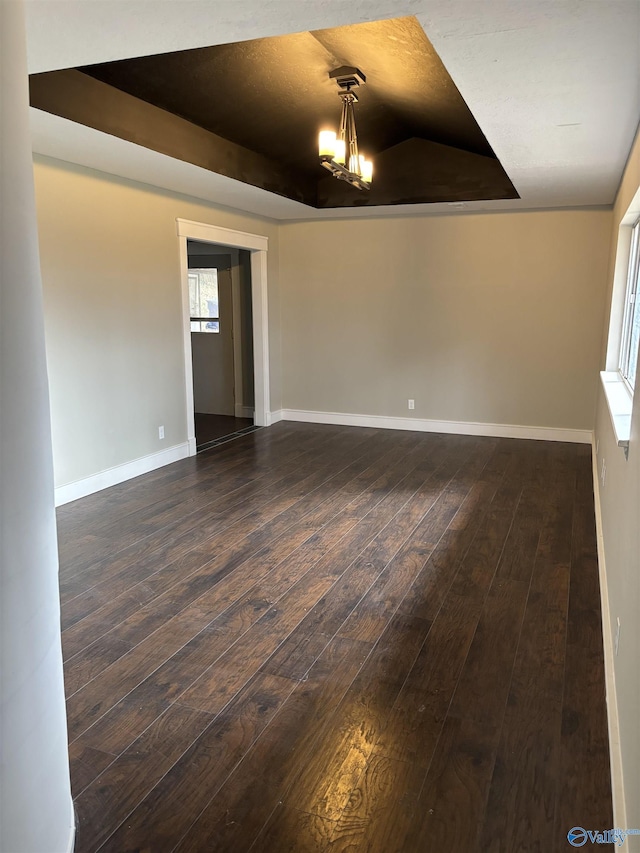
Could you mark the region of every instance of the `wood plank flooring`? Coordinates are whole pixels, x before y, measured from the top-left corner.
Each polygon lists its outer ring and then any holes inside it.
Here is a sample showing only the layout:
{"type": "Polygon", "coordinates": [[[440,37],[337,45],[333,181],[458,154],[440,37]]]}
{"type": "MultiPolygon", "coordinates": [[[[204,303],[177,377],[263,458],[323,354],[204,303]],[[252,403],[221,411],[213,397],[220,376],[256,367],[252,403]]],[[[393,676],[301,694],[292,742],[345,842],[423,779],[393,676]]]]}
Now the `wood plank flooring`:
{"type": "Polygon", "coordinates": [[[196,441],[198,449],[204,448],[212,442],[222,438],[227,437],[253,426],[253,418],[237,418],[232,416],[203,413],[196,412],[194,416],[196,441]]]}
{"type": "Polygon", "coordinates": [[[60,578],[72,783],[78,818],[76,853],[172,853],[273,853],[327,851],[334,853],[501,853],[566,851],[569,828],[610,829],[612,816],[590,448],[581,445],[281,423],[59,509],[60,578]]]}

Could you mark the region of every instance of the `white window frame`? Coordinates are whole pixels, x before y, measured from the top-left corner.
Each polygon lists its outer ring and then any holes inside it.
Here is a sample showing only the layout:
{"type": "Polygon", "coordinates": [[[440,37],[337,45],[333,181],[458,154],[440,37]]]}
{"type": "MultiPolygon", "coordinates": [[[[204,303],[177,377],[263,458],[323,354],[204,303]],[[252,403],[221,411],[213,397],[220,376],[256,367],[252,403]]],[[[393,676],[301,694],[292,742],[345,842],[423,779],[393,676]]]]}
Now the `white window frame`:
{"type": "Polygon", "coordinates": [[[601,380],[617,445],[622,448],[628,457],[634,390],[629,380],[631,327],[638,283],[636,274],[639,270],[640,258],[640,189],[638,189],[619,224],[616,249],[606,357],[606,369],[600,373],[601,380]]]}
{"type": "MultiPolygon", "coordinates": [[[[191,333],[200,334],[220,334],[220,321],[219,302],[218,304],[218,316],[212,317],[190,316],[191,324],[198,323],[201,328],[195,329],[191,328],[191,333]],[[202,323],[209,323],[212,322],[218,322],[218,329],[206,329],[202,332],[202,323]]],[[[189,268],[187,275],[189,286],[189,292],[191,297],[191,280],[195,278],[198,295],[198,304],[200,304],[200,273],[211,273],[212,271],[216,273],[216,289],[217,287],[217,268],[208,269],[202,268],[189,268]]]]}
{"type": "Polygon", "coordinates": [[[636,367],[638,354],[637,350],[631,352],[632,331],[638,293],[638,282],[640,274],[640,217],[633,224],[631,231],[631,239],[627,270],[627,275],[622,326],[622,332],[618,362],[618,371],[630,394],[634,395],[634,385],[631,381],[630,376],[631,369],[636,367]]]}

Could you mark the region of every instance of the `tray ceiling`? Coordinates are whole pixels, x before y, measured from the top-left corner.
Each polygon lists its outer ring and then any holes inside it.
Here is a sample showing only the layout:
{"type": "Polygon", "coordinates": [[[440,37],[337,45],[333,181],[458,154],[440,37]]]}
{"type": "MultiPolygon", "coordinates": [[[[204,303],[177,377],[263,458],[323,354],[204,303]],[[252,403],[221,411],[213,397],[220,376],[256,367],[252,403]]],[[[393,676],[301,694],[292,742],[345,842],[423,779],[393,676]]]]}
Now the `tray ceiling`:
{"type": "MultiPolygon", "coordinates": [[[[31,121],[34,153],[237,210],[281,221],[308,219],[390,217],[421,214],[551,209],[612,204],[640,117],[640,4],[633,0],[416,0],[324,0],[321,4],[294,0],[188,0],[93,2],[89,0],[26,0],[29,69],[32,74],[285,34],[312,31],[402,16],[416,16],[521,197],[476,201],[319,209],[77,122],[33,107],[31,121]]],[[[112,89],[137,105],[152,106],[112,89]]],[[[179,136],[184,129],[175,125],[171,131],[179,136]]]]}
{"type": "Polygon", "coordinates": [[[31,75],[31,105],[219,174],[316,208],[341,208],[519,198],[514,187],[418,21],[411,16],[123,60],[31,75]],[[375,172],[371,192],[361,192],[328,176],[317,163],[317,132],[323,127],[338,126],[340,104],[335,83],[327,77],[330,70],[344,64],[360,66],[367,76],[367,84],[359,89],[356,116],[360,149],[374,158],[375,172]]]}

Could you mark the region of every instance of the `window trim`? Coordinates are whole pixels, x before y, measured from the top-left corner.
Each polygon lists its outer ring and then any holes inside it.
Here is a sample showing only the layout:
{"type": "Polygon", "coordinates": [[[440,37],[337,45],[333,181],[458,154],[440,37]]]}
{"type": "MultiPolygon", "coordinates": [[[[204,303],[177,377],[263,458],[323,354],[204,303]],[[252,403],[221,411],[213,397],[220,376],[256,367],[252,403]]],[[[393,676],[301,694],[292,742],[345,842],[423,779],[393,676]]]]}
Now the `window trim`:
{"type": "Polygon", "coordinates": [[[628,459],[633,403],[633,388],[626,375],[628,369],[632,312],[628,307],[634,303],[629,300],[629,287],[639,287],[638,280],[633,285],[633,272],[640,263],[640,188],[638,188],[618,226],[613,274],[605,368],[600,374],[603,392],[609,413],[616,442],[628,459]],[[638,241],[634,255],[634,239],[638,241]]]}
{"type": "MultiPolygon", "coordinates": [[[[198,317],[190,315],[190,323],[200,323],[200,329],[189,328],[192,334],[218,334],[221,332],[220,325],[220,319],[219,302],[217,316],[198,317]],[[213,328],[202,330],[201,323],[212,323],[214,322],[218,324],[217,330],[213,328]]],[[[189,268],[187,272],[190,302],[189,307],[191,311],[191,280],[196,279],[198,291],[198,303],[200,308],[200,274],[203,273],[207,274],[212,272],[212,269],[216,274],[216,289],[218,285],[217,269],[215,267],[209,268],[189,268]]]]}
{"type": "Polygon", "coordinates": [[[631,225],[631,236],[629,252],[627,263],[625,292],[620,344],[618,359],[618,372],[622,381],[632,398],[635,391],[634,386],[629,377],[632,354],[637,361],[638,353],[631,353],[632,332],[638,296],[638,286],[640,274],[640,217],[631,225]]]}
{"type": "Polygon", "coordinates": [[[628,451],[630,437],[632,406],[633,399],[627,384],[623,380],[619,371],[600,371],[600,377],[611,420],[617,446],[625,449],[625,455],[628,451]]]}

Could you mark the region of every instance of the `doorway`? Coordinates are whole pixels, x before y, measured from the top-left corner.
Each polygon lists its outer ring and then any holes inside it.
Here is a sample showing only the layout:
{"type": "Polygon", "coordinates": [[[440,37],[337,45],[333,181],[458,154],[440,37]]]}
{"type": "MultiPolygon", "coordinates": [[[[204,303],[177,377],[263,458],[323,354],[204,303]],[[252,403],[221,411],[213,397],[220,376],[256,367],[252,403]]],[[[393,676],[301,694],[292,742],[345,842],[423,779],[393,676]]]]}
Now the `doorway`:
{"type": "Polygon", "coordinates": [[[254,429],[254,383],[250,253],[246,250],[197,240],[187,239],[187,252],[195,437],[198,452],[254,429]]]}
{"type": "MultiPolygon", "coordinates": [[[[253,412],[254,428],[271,424],[270,400],[267,277],[267,261],[268,237],[182,219],[176,219],[179,242],[182,286],[182,304],[183,322],[187,436],[190,456],[198,452],[196,441],[190,301],[189,289],[187,241],[191,240],[228,249],[245,250],[247,254],[239,254],[250,273],[251,334],[253,353],[252,364],[249,360],[243,369],[253,369],[253,412]]],[[[233,364],[236,371],[238,362],[233,364]]]]}

